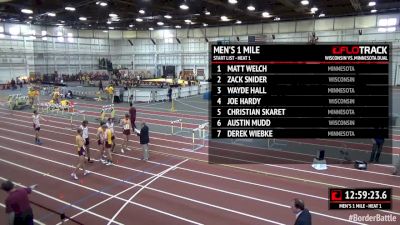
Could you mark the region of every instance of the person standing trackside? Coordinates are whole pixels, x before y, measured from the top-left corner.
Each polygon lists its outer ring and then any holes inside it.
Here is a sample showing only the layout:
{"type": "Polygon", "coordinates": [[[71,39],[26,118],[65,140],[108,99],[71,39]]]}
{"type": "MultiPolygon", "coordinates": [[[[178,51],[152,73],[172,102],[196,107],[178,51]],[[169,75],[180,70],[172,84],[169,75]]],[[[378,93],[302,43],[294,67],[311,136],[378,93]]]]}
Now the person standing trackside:
{"type": "Polygon", "coordinates": [[[149,157],[149,152],[148,148],[149,140],[149,129],[145,122],[143,121],[141,125],[141,129],[139,133],[139,130],[136,130],[137,135],[140,137],[140,143],[142,147],[143,151],[143,160],[148,161],[149,157]]]}
{"type": "Polygon", "coordinates": [[[7,192],[8,196],[5,201],[6,211],[8,218],[8,225],[34,225],[33,216],[33,212],[29,200],[28,196],[37,185],[32,185],[26,188],[15,188],[14,184],[8,180],[1,183],[1,189],[7,192]]]}
{"type": "Polygon", "coordinates": [[[42,145],[42,143],[40,139],[40,133],[39,135],[40,129],[40,120],[43,119],[44,121],[48,121],[41,117],[40,114],[36,111],[38,110],[34,110],[32,117],[33,119],[33,126],[35,133],[35,143],[39,145],[42,145]]]}
{"type": "Polygon", "coordinates": [[[375,163],[379,163],[379,161],[380,155],[383,147],[384,141],[384,139],[381,132],[383,132],[379,129],[377,129],[376,132],[377,132],[375,137],[373,140],[373,145],[371,154],[369,163],[370,162],[371,163],[375,161],[375,163]]]}
{"type": "Polygon", "coordinates": [[[88,173],[85,168],[85,158],[86,152],[84,144],[85,142],[82,136],[83,130],[80,128],[77,129],[77,134],[75,138],[78,156],[79,158],[78,163],[75,168],[73,172],[71,173],[71,177],[76,180],[78,180],[76,173],[80,167],[83,171],[83,175],[86,176],[88,173]]]}
{"type": "Polygon", "coordinates": [[[92,159],[91,161],[90,146],[89,135],[88,126],[88,122],[89,121],[85,120],[82,122],[82,126],[81,124],[80,129],[82,129],[82,136],[84,140],[84,143],[86,151],[87,154],[86,154],[88,161],[88,163],[93,163],[92,159]]]}
{"type": "Polygon", "coordinates": [[[296,218],[295,223],[294,225],[312,225],[312,220],[310,212],[306,209],[303,201],[299,199],[295,198],[293,201],[291,208],[293,213],[296,214],[296,218]]]}
{"type": "Polygon", "coordinates": [[[136,119],[136,109],[137,108],[133,107],[132,101],[130,104],[129,112],[131,124],[131,125],[133,132],[136,127],[135,123],[136,119]]]}
{"type": "Polygon", "coordinates": [[[168,96],[169,102],[172,102],[172,89],[170,85],[168,91],[168,96]]]}

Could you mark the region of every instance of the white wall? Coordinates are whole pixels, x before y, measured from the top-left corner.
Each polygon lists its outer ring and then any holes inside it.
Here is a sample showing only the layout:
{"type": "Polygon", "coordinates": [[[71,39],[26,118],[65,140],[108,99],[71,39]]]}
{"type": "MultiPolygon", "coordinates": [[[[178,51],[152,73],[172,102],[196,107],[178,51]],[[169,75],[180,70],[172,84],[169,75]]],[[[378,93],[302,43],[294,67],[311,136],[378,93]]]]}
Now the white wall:
{"type": "Polygon", "coordinates": [[[395,75],[400,73],[397,69],[400,65],[400,46],[399,15],[394,14],[349,17],[327,18],[289,22],[275,22],[262,24],[242,25],[188,29],[143,31],[112,31],[107,32],[92,30],[76,30],[54,27],[42,27],[23,25],[16,26],[24,36],[11,39],[7,34],[10,28],[17,25],[8,24],[0,24],[4,29],[5,37],[0,39],[0,82],[18,74],[30,71],[35,71],[43,73],[50,73],[56,71],[69,74],[81,71],[91,71],[97,69],[98,58],[111,58],[115,68],[119,66],[131,69],[143,69],[150,70],[156,73],[156,69],[164,65],[175,65],[177,73],[184,69],[202,68],[208,74],[209,47],[206,38],[210,42],[221,40],[234,41],[240,40],[246,42],[249,35],[263,35],[267,41],[272,43],[293,42],[308,42],[310,36],[313,31],[319,38],[319,42],[392,42],[393,83],[400,84],[400,78],[395,79],[395,75]],[[379,32],[378,21],[383,18],[397,18],[396,32],[385,33],[379,32]],[[49,36],[47,41],[42,41],[41,34],[42,30],[46,30],[49,36]],[[30,40],[29,30],[35,30],[37,40],[30,40]],[[68,33],[72,34],[73,41],[68,43],[68,33]],[[60,31],[63,37],[63,42],[57,39],[60,31]],[[359,35],[358,31],[362,29],[362,35],[359,35]],[[15,61],[2,61],[11,59],[15,61]],[[155,40],[156,46],[151,40],[155,40]],[[132,41],[133,47],[128,41],[132,41]]]}

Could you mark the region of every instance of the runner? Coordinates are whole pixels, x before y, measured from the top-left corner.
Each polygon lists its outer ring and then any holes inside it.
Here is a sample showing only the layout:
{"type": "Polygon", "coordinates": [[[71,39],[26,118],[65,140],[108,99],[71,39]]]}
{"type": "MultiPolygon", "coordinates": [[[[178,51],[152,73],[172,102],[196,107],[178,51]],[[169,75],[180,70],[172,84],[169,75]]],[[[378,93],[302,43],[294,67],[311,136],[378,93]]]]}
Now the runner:
{"type": "Polygon", "coordinates": [[[40,120],[42,119],[47,122],[48,121],[39,115],[41,114],[38,114],[37,110],[34,110],[32,117],[33,119],[33,126],[35,133],[35,143],[39,145],[42,145],[42,141],[41,143],[39,132],[40,132],[40,120]]]}
{"type": "Polygon", "coordinates": [[[84,144],[84,140],[82,136],[83,130],[80,128],[77,129],[76,142],[77,150],[79,158],[79,161],[76,167],[72,173],[71,174],[72,177],[76,180],[78,180],[76,173],[80,167],[81,168],[82,168],[84,176],[88,174],[88,173],[85,168],[85,157],[86,153],[84,144]]]}
{"type": "MultiPolygon", "coordinates": [[[[114,125],[114,119],[110,117],[109,119],[108,117],[108,120],[106,124],[107,124],[107,128],[109,128],[111,130],[112,134],[112,139],[113,143],[111,148],[111,152],[115,152],[114,151],[116,145],[115,140],[114,125]]],[[[122,151],[121,149],[121,153],[124,153],[123,149],[122,151]]]]}
{"type": "Polygon", "coordinates": [[[85,120],[81,123],[83,124],[79,127],[81,128],[83,132],[82,136],[84,140],[85,149],[86,149],[88,163],[93,163],[92,159],[91,161],[90,147],[89,134],[88,126],[88,122],[89,121],[85,120]]]}
{"type": "Polygon", "coordinates": [[[120,124],[123,126],[123,130],[124,140],[123,144],[121,145],[122,147],[121,152],[125,151],[124,150],[124,147],[127,150],[132,150],[128,148],[129,139],[131,126],[131,122],[129,118],[130,116],[129,114],[125,114],[125,118],[121,120],[120,124]]]}
{"type": "Polygon", "coordinates": [[[107,125],[105,125],[104,127],[103,125],[104,142],[104,146],[106,154],[108,158],[106,162],[107,167],[108,166],[113,164],[111,152],[111,150],[113,143],[112,137],[112,133],[111,129],[107,128],[107,125]]]}
{"type": "Polygon", "coordinates": [[[99,159],[103,164],[107,161],[104,160],[104,135],[103,126],[107,126],[103,123],[105,122],[100,122],[100,126],[97,130],[96,137],[97,135],[97,141],[100,148],[100,155],[99,159]]]}

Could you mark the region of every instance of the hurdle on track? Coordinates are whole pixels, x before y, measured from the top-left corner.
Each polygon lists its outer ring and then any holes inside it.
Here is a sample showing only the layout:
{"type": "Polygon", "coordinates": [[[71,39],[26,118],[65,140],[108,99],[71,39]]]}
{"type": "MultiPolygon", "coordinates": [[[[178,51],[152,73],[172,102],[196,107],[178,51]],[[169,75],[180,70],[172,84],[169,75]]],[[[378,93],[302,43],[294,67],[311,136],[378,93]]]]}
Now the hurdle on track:
{"type": "Polygon", "coordinates": [[[104,121],[105,117],[108,115],[110,116],[108,117],[114,118],[115,116],[116,111],[113,104],[109,105],[102,106],[100,117],[100,120],[103,121],[104,121]]]}
{"type": "Polygon", "coordinates": [[[268,138],[267,141],[267,147],[269,148],[273,148],[278,146],[282,146],[282,147],[287,145],[288,144],[281,143],[276,140],[278,139],[272,138],[268,138]]]}
{"type": "MultiPolygon", "coordinates": [[[[177,119],[179,120],[171,121],[171,135],[175,135],[179,133],[183,132],[183,126],[182,119],[177,119]],[[179,131],[175,133],[174,134],[174,130],[175,124],[179,124],[180,122],[180,131],[179,131]]],[[[178,129],[178,126],[177,127],[178,129]]]]}
{"type": "Polygon", "coordinates": [[[207,132],[209,127],[208,121],[207,123],[201,124],[200,123],[199,127],[192,130],[192,150],[195,151],[196,151],[206,146],[206,140],[208,140],[208,133],[210,132],[207,132]],[[198,133],[198,135],[196,138],[196,133],[198,133]]]}

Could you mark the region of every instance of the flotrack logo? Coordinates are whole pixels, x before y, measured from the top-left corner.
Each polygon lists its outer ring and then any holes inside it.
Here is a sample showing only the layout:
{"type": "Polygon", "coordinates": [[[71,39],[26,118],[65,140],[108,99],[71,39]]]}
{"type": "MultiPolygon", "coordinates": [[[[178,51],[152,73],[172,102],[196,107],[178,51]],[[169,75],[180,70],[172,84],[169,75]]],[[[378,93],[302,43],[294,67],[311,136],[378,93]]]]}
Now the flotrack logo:
{"type": "Polygon", "coordinates": [[[387,47],[389,46],[332,46],[332,54],[335,55],[384,55],[388,54],[387,51],[387,47]]]}

